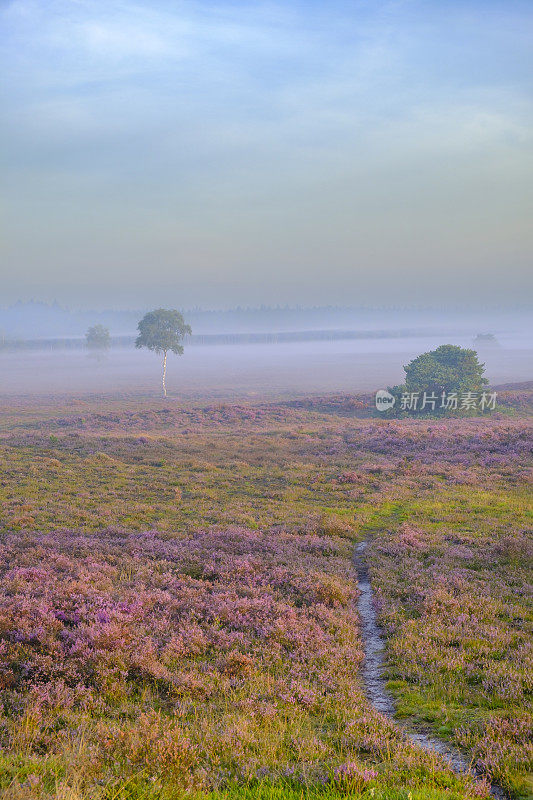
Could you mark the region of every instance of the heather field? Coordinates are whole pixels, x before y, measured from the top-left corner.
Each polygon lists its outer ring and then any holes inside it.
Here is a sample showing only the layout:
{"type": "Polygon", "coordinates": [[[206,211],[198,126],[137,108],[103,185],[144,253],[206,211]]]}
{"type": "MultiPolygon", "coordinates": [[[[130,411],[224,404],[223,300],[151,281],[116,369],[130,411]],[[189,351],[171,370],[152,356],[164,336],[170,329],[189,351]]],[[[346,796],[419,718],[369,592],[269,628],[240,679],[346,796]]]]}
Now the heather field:
{"type": "Polygon", "coordinates": [[[380,800],[456,800],[488,796],[493,782],[514,798],[533,798],[533,538],[531,528],[531,400],[529,392],[509,392],[497,413],[483,418],[382,420],[368,416],[366,399],[330,396],[292,402],[200,404],[97,397],[58,402],[10,399],[0,413],[0,714],[0,786],[3,798],[80,800],[265,799],[365,797],[380,800]],[[472,765],[471,774],[455,774],[439,755],[420,749],[397,723],[377,711],[367,699],[361,671],[364,655],[353,548],[362,540],[368,541],[368,563],[379,619],[386,637],[386,678],[396,701],[397,721],[414,730],[428,731],[460,750],[472,765]]]}

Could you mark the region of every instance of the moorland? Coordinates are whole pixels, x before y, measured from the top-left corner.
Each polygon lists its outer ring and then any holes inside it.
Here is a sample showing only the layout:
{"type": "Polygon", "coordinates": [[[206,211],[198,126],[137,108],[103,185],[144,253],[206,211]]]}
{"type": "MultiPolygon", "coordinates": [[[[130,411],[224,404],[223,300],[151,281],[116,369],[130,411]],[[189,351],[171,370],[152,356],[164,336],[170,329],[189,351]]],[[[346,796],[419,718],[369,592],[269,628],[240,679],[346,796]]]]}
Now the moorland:
{"type": "Polygon", "coordinates": [[[8,398],[0,414],[0,787],[4,798],[116,799],[229,798],[371,797],[380,800],[435,800],[488,797],[492,782],[514,799],[533,796],[533,701],[531,477],[531,392],[505,392],[496,413],[471,418],[378,419],[365,412],[365,402],[349,396],[263,402],[182,402],[110,397],[81,397],[68,400],[8,398]],[[361,674],[364,650],[357,607],[358,590],[353,547],[364,538],[368,543],[368,562],[380,622],[386,637],[386,679],[395,698],[397,720],[441,738],[460,750],[472,764],[471,774],[455,774],[439,755],[421,749],[367,700],[361,674]]]}

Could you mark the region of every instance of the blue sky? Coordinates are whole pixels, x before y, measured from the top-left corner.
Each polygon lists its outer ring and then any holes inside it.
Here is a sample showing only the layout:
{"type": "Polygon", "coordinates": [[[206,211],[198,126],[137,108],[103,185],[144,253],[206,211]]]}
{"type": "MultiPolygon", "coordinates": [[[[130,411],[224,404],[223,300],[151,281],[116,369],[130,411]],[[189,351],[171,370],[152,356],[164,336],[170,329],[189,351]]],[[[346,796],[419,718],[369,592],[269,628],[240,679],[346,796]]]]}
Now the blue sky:
{"type": "Polygon", "coordinates": [[[532,2],[452,2],[412,1],[257,3],[70,0],[0,2],[2,89],[2,140],[5,205],[4,288],[6,301],[28,297],[58,298],[66,302],[129,305],[171,298],[178,305],[224,306],[239,303],[370,303],[452,301],[469,293],[480,302],[522,300],[531,274],[532,150],[532,2]]]}

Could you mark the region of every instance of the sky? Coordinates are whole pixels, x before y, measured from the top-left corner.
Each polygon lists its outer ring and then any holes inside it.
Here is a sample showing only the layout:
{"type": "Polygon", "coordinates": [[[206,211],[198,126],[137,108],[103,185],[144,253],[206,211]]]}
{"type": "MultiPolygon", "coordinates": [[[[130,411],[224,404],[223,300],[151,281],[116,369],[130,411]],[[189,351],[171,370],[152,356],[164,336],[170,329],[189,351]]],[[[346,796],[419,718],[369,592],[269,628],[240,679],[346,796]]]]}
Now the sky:
{"type": "Polygon", "coordinates": [[[75,305],[129,308],[150,304],[211,307],[268,304],[517,304],[531,297],[533,237],[532,58],[533,3],[510,0],[346,0],[275,2],[164,0],[0,0],[2,203],[1,305],[32,298],[75,305]]]}

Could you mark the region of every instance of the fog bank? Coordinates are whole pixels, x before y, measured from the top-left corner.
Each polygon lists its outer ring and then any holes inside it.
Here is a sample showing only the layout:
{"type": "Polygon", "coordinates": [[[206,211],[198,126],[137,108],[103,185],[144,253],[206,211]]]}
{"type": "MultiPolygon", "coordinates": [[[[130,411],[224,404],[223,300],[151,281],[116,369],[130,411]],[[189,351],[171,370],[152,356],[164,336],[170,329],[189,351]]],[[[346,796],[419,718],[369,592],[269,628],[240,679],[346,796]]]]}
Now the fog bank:
{"type": "MultiPolygon", "coordinates": [[[[170,396],[179,399],[297,396],[308,393],[372,391],[401,382],[404,376],[403,365],[420,353],[442,344],[443,339],[417,338],[358,340],[322,342],[318,341],[270,345],[229,345],[189,347],[183,357],[169,356],[167,383],[170,396]]],[[[118,393],[159,395],[161,362],[157,354],[132,349],[113,349],[100,361],[83,350],[21,353],[5,352],[0,354],[0,395],[58,395],[118,393]]],[[[503,346],[480,351],[480,357],[486,364],[487,376],[492,384],[525,381],[533,377],[533,348],[528,349],[523,342],[523,347],[503,346]]],[[[471,340],[458,338],[451,343],[471,346],[471,340]]]]}

